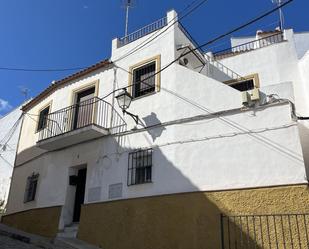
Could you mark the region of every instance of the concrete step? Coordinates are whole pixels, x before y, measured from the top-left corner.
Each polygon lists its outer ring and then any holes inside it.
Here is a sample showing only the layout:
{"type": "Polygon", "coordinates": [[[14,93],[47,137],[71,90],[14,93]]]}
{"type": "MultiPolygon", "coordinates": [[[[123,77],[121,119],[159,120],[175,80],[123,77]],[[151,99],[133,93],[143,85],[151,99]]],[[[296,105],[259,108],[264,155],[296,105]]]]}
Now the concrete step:
{"type": "Polygon", "coordinates": [[[66,231],[60,232],[57,234],[57,237],[62,238],[76,238],[78,230],[77,232],[77,230],[75,231],[68,231],[70,232],[66,231]]]}
{"type": "Polygon", "coordinates": [[[63,231],[58,232],[57,237],[62,238],[76,238],[78,230],[79,225],[78,223],[74,223],[70,225],[65,227],[63,230],[63,231]]]}
{"type": "Polygon", "coordinates": [[[64,231],[67,232],[78,231],[78,225],[76,226],[77,225],[73,226],[68,226],[64,228],[64,231]]]}

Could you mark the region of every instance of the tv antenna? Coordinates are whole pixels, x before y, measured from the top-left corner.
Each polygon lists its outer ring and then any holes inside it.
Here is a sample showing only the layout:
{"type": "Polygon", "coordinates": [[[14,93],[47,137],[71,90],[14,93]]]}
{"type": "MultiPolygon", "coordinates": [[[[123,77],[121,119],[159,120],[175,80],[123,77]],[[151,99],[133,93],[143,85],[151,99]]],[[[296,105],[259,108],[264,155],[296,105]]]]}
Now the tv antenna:
{"type": "Polygon", "coordinates": [[[29,99],[28,98],[28,96],[30,89],[23,86],[19,86],[20,91],[23,96],[24,96],[25,100],[29,99]]]}
{"type": "MultiPolygon", "coordinates": [[[[284,18],[282,8],[279,8],[279,19],[280,17],[279,24],[281,32],[283,30],[284,22],[284,18]]],[[[273,2],[271,3],[277,4],[278,7],[281,6],[281,5],[283,1],[284,0],[270,0],[273,2]]]]}
{"type": "Polygon", "coordinates": [[[131,7],[132,9],[133,5],[133,0],[123,0],[123,7],[124,7],[126,12],[125,27],[125,38],[128,34],[128,29],[129,15],[129,11],[131,7]]]}

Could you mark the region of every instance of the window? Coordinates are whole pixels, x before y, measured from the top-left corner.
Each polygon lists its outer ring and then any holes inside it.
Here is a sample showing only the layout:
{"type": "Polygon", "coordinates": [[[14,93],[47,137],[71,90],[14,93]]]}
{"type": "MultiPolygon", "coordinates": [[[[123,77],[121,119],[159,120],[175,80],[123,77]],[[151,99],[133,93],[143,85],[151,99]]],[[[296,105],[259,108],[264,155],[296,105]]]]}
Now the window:
{"type": "Polygon", "coordinates": [[[49,106],[45,108],[41,111],[40,111],[38,124],[37,131],[39,131],[45,128],[47,124],[48,114],[49,114],[50,106],[49,106]]]}
{"type": "Polygon", "coordinates": [[[74,129],[78,129],[79,128],[84,127],[93,123],[93,116],[94,108],[96,104],[95,93],[95,87],[91,87],[91,88],[76,93],[76,104],[74,108],[75,109],[74,118],[74,129]]]}
{"type": "Polygon", "coordinates": [[[235,89],[242,92],[245,91],[251,90],[255,88],[259,88],[259,79],[258,74],[254,74],[244,77],[244,79],[239,81],[231,81],[225,82],[226,84],[235,89]]]}
{"type": "Polygon", "coordinates": [[[145,95],[149,93],[155,92],[156,82],[156,74],[155,76],[156,70],[156,61],[152,62],[133,70],[133,83],[132,81],[133,87],[132,95],[134,99],[135,98],[145,95]]]}
{"type": "Polygon", "coordinates": [[[146,150],[140,150],[133,152],[129,153],[128,170],[128,185],[133,185],[146,183],[151,182],[152,178],[152,154],[153,150],[152,149],[148,149],[146,150]]]}
{"type": "Polygon", "coordinates": [[[34,200],[35,198],[35,197],[37,186],[39,175],[40,174],[33,174],[27,178],[26,189],[25,191],[24,202],[29,202],[34,200]]]}
{"type": "Polygon", "coordinates": [[[246,91],[254,89],[254,80],[252,79],[248,80],[247,80],[231,84],[229,85],[233,88],[240,91],[246,91]]]}

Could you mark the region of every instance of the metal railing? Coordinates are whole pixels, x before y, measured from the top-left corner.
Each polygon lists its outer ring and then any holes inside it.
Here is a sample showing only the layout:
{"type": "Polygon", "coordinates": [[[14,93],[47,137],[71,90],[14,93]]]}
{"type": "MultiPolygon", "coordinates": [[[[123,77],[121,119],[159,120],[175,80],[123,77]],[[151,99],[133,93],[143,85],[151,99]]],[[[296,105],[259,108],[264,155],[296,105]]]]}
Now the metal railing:
{"type": "Polygon", "coordinates": [[[284,41],[283,33],[281,32],[274,35],[272,35],[256,40],[239,45],[230,48],[215,52],[213,56],[217,59],[221,59],[232,56],[242,53],[269,46],[273,44],[279,43],[284,41]]]}
{"type": "MultiPolygon", "coordinates": [[[[216,68],[220,71],[226,75],[232,80],[236,80],[236,81],[245,79],[240,75],[224,65],[218,61],[214,58],[212,58],[206,54],[204,54],[205,57],[208,64],[209,65],[211,65],[216,68]]],[[[208,71],[208,73],[211,78],[211,70],[209,66],[208,71]]]]}
{"type": "Polygon", "coordinates": [[[221,215],[221,249],[249,249],[253,248],[257,249],[262,248],[269,249],[273,248],[274,249],[308,249],[309,247],[309,213],[305,213],[301,214],[285,214],[263,215],[249,215],[229,216],[221,215]]]}
{"type": "MultiPolygon", "coordinates": [[[[204,52],[200,47],[199,49],[200,46],[196,41],[190,34],[183,25],[179,22],[178,21],[178,26],[179,28],[185,35],[190,41],[194,47],[195,48],[199,48],[198,50],[206,61],[205,64],[208,64],[205,66],[209,66],[211,65],[216,68],[223,73],[232,80],[240,80],[244,78],[229,68],[225,66],[214,58],[212,58],[206,54],[204,52]]],[[[208,71],[208,76],[211,76],[211,71],[209,67],[208,68],[207,73],[208,71]]]]}
{"type": "Polygon", "coordinates": [[[49,114],[45,118],[45,125],[43,129],[39,131],[39,141],[51,138],[57,136],[91,125],[95,125],[102,128],[113,130],[113,134],[122,129],[127,125],[123,119],[114,109],[109,103],[97,97],[95,97],[88,100],[83,101],[79,103],[59,110],[49,114]]]}
{"type": "Polygon", "coordinates": [[[132,33],[124,37],[118,39],[118,47],[121,47],[126,45],[136,40],[153,32],[162,28],[167,25],[167,17],[164,17],[132,33]]]}

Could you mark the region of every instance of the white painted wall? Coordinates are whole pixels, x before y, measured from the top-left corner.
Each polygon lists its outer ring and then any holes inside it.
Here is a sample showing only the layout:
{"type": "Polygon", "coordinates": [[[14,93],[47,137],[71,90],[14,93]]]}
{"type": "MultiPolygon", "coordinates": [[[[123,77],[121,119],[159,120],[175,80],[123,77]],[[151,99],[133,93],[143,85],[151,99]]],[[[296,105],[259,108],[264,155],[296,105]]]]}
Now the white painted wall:
{"type": "Polygon", "coordinates": [[[276,84],[283,82],[293,82],[293,85],[295,97],[295,103],[297,112],[304,115],[309,114],[308,94],[305,89],[305,85],[299,72],[298,58],[293,38],[293,30],[285,30],[285,34],[286,42],[279,43],[266,47],[220,60],[222,63],[243,76],[258,73],[261,87],[276,84]]]}
{"type": "MultiPolygon", "coordinates": [[[[291,117],[291,109],[289,103],[272,106],[266,106],[260,109],[246,110],[228,113],[223,116],[215,116],[201,121],[156,128],[141,132],[134,132],[123,137],[110,136],[54,152],[46,152],[35,147],[38,137],[35,133],[36,121],[26,115],[22,131],[21,143],[8,206],[8,214],[32,208],[60,205],[64,206],[61,219],[60,228],[71,221],[74,190],[69,184],[69,176],[76,166],[87,165],[86,202],[109,201],[108,192],[110,184],[123,183],[122,198],[126,198],[201,190],[203,191],[305,183],[307,180],[297,124],[291,117]],[[154,147],[153,162],[153,183],[127,187],[128,153],[133,149],[154,147]],[[23,203],[26,180],[33,171],[40,174],[36,200],[28,203],[23,203]],[[94,189],[99,190],[97,196],[88,196],[94,189]]],[[[129,111],[139,116],[144,125],[149,126],[160,123],[198,115],[234,109],[242,107],[240,92],[220,82],[178,64],[174,64],[161,73],[161,86],[158,92],[132,101],[129,111]]],[[[118,67],[98,70],[78,80],[68,83],[32,108],[29,113],[38,114],[39,109],[52,100],[52,112],[71,104],[70,95],[74,89],[96,80],[100,81],[99,96],[104,96],[113,90],[127,86],[129,77],[127,71],[132,65],[160,54],[162,67],[176,58],[177,32],[173,26],[159,39],[147,45],[147,48],[131,55],[127,58],[117,62],[117,58],[129,51],[150,35],[121,48],[116,48],[116,40],[113,41],[112,58],[118,67]]],[[[265,93],[275,91],[283,97],[294,99],[294,81],[299,79],[296,53],[287,42],[259,50],[241,56],[240,61],[227,59],[223,62],[245,74],[259,73],[262,89],[265,93]],[[283,50],[288,54],[280,54],[283,50]]],[[[129,116],[125,116],[129,131],[136,125],[129,116]]],[[[169,19],[175,16],[175,12],[169,12],[169,19]]],[[[105,100],[112,103],[113,95],[105,100]]],[[[120,113],[119,107],[114,108],[120,113]]]]}
{"type": "MultiPolygon", "coordinates": [[[[130,198],[153,195],[193,191],[215,190],[254,187],[306,183],[306,176],[299,138],[297,125],[291,118],[291,111],[288,103],[263,109],[237,113],[221,117],[196,122],[163,127],[139,133],[134,133],[125,137],[119,145],[116,137],[110,136],[60,151],[48,153],[33,161],[15,169],[14,178],[20,181],[13,181],[11,197],[8,208],[9,212],[15,212],[36,207],[42,207],[67,204],[72,195],[66,195],[69,187],[68,181],[70,168],[78,165],[87,164],[87,184],[85,200],[87,203],[89,198],[88,193],[94,188],[101,188],[100,195],[96,201],[108,201],[108,190],[110,184],[123,183],[123,189],[122,198],[130,198]],[[127,187],[128,152],[141,147],[154,147],[153,162],[153,183],[127,187]],[[41,173],[35,202],[23,203],[23,196],[27,175],[33,172],[41,173]]],[[[68,221],[69,213],[64,219],[68,221]]]]}
{"type": "Polygon", "coordinates": [[[306,53],[309,49],[309,32],[295,32],[294,35],[294,40],[297,53],[299,59],[301,59],[306,53]]]}
{"type": "Polygon", "coordinates": [[[9,190],[15,157],[19,134],[20,132],[21,120],[15,130],[11,130],[13,126],[17,121],[20,117],[22,112],[21,113],[20,106],[0,119],[0,201],[4,200],[6,204],[8,198],[9,190]],[[11,137],[8,135],[12,133],[11,137]]]}

